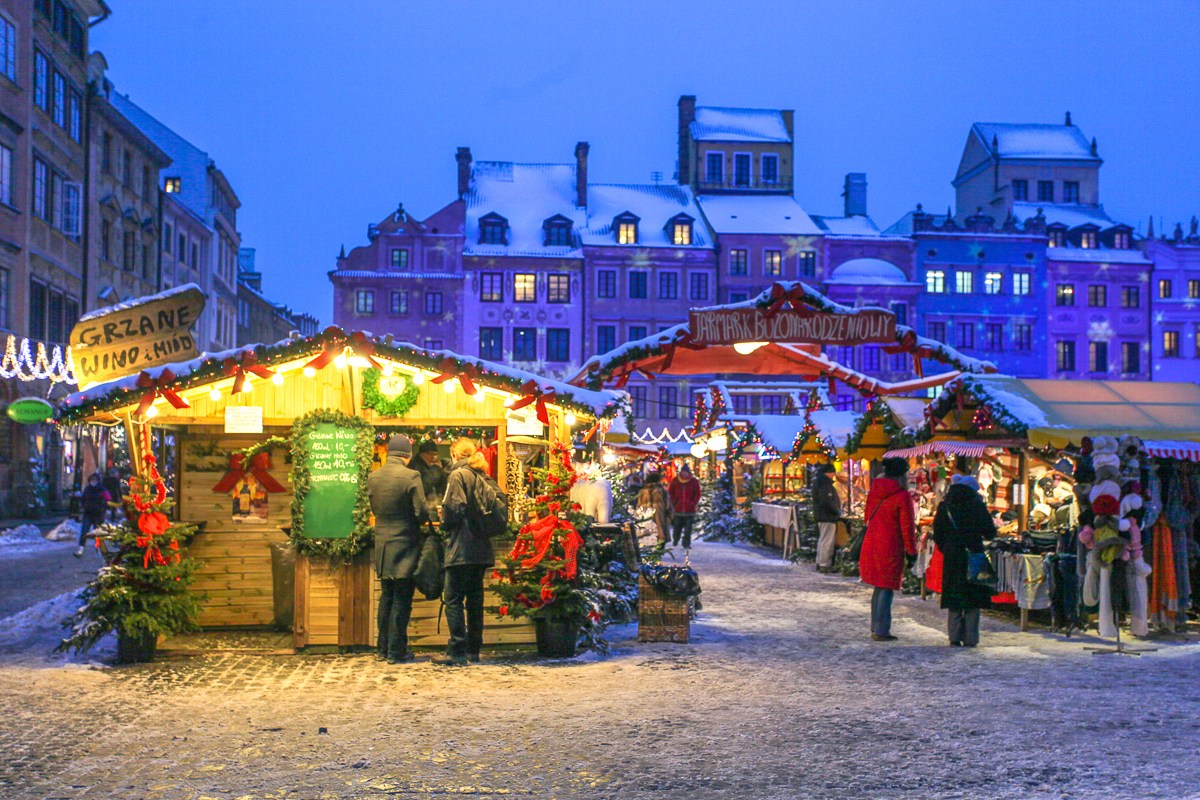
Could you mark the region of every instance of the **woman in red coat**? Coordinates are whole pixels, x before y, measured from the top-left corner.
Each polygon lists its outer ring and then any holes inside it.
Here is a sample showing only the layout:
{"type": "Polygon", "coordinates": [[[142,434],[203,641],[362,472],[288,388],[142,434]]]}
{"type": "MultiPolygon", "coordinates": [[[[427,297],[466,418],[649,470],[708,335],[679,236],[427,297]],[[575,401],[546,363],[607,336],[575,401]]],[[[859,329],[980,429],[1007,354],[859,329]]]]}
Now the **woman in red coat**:
{"type": "Polygon", "coordinates": [[[912,498],[906,487],[907,462],[900,458],[888,458],[883,461],[884,475],[873,482],[865,505],[866,533],[863,540],[859,565],[861,581],[874,587],[871,606],[872,639],[876,641],[892,641],[898,638],[891,634],[891,608],[895,590],[900,590],[906,556],[916,556],[916,547],[912,498]]]}

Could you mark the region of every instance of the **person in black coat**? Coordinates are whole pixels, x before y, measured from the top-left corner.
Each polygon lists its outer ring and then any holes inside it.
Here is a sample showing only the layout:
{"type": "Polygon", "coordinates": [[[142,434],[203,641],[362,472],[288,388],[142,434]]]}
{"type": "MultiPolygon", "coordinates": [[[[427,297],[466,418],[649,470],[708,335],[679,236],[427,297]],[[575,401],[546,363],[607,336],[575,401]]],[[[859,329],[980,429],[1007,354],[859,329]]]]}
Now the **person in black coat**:
{"type": "Polygon", "coordinates": [[[445,540],[445,582],[443,596],[449,638],[446,656],[434,656],[433,663],[440,665],[459,665],[479,660],[482,643],[484,578],[496,561],[491,538],[471,524],[470,519],[486,512],[477,499],[480,495],[480,484],[491,480],[487,472],[487,461],[470,439],[464,437],[456,440],[451,447],[453,464],[442,505],[442,533],[445,540]]]}
{"type": "Polygon", "coordinates": [[[835,471],[834,465],[826,463],[818,466],[813,486],[812,498],[814,519],[818,526],[819,534],[816,557],[817,571],[822,572],[832,571],[836,539],[837,523],[841,517],[841,501],[831,476],[835,471]]]}
{"type": "Polygon", "coordinates": [[[415,584],[413,578],[420,557],[422,541],[421,528],[426,516],[426,502],[420,474],[405,465],[412,449],[409,437],[398,433],[389,439],[386,463],[369,476],[368,493],[375,520],[375,568],[382,587],[378,616],[378,654],[392,664],[414,660],[407,648],[407,629],[411,616],[415,584]]]}
{"type": "Polygon", "coordinates": [[[979,639],[980,609],[990,607],[991,590],[987,587],[971,583],[967,580],[969,553],[984,553],[984,540],[996,537],[994,522],[979,492],[979,486],[973,477],[957,473],[934,517],[933,539],[943,557],[943,583],[940,606],[948,611],[948,632],[951,646],[977,646],[979,639]]]}
{"type": "Polygon", "coordinates": [[[437,442],[427,439],[418,446],[416,455],[409,460],[408,466],[418,472],[421,478],[427,502],[434,506],[440,505],[446,489],[449,472],[449,463],[440,458],[437,442]]]}

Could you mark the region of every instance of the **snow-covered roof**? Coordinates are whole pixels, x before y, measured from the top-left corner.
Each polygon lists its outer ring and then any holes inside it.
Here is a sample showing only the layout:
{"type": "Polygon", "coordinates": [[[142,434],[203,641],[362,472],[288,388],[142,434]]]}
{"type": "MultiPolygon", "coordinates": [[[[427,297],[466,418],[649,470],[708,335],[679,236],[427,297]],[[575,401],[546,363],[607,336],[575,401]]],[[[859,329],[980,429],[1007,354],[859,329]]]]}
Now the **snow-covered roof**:
{"type": "Polygon", "coordinates": [[[1125,249],[1115,249],[1104,247],[1091,248],[1065,247],[1053,247],[1047,249],[1047,257],[1048,261],[1095,263],[1113,263],[1147,265],[1152,263],[1141,251],[1125,249]]]}
{"type": "Polygon", "coordinates": [[[585,226],[581,232],[583,245],[602,246],[617,246],[613,228],[613,219],[626,211],[638,217],[638,243],[627,247],[677,247],[693,249],[712,247],[712,238],[704,222],[704,218],[689,187],[667,184],[589,184],[585,226]],[[694,219],[691,245],[674,245],[669,237],[665,227],[668,221],[679,214],[686,214],[694,219]]]}
{"type": "Polygon", "coordinates": [[[189,282],[162,291],[148,297],[142,296],[133,297],[122,302],[96,309],[79,317],[80,322],[87,321],[119,311],[125,310],[163,299],[192,290],[204,293],[198,285],[189,282]]]}
{"type": "MultiPolygon", "coordinates": [[[[755,427],[764,443],[780,453],[788,453],[792,451],[796,436],[805,426],[806,416],[802,413],[792,415],[766,414],[739,414],[726,412],[722,415],[725,420],[731,422],[742,422],[755,427]]],[[[838,450],[843,449],[855,429],[860,412],[826,409],[817,409],[806,414],[821,435],[838,450]]]]}
{"type": "Polygon", "coordinates": [[[889,409],[897,422],[905,429],[915,429],[925,422],[925,409],[929,403],[928,398],[912,397],[885,397],[881,399],[889,409]]]}
{"type": "Polygon", "coordinates": [[[984,123],[974,123],[973,128],[989,151],[1002,158],[1057,159],[1100,161],[1099,157],[1092,153],[1090,144],[1079,128],[1073,125],[1044,124],[984,123]],[[993,149],[993,139],[997,143],[993,149]]]}
{"type": "Polygon", "coordinates": [[[1060,223],[1071,229],[1084,225],[1093,224],[1103,230],[1119,224],[1106,213],[1102,205],[1091,206],[1079,205],[1060,205],[1044,203],[1014,202],[1012,208],[1014,219],[1023,222],[1036,216],[1040,209],[1048,224],[1060,223]]]}
{"type": "Polygon", "coordinates": [[[761,109],[714,107],[696,107],[695,120],[690,124],[691,138],[696,141],[792,142],[792,138],[778,109],[761,109]]]}
{"type": "Polygon", "coordinates": [[[545,246],[543,222],[559,214],[571,220],[576,233],[585,223],[584,210],[576,208],[576,169],[574,164],[528,164],[492,161],[476,161],[472,167],[470,188],[466,196],[466,238],[464,254],[482,256],[581,257],[581,251],[574,245],[553,247],[545,246]],[[508,222],[507,245],[480,244],[480,217],[495,212],[508,222]]]}
{"type": "Polygon", "coordinates": [[[869,216],[827,216],[813,215],[812,220],[823,230],[833,235],[848,236],[868,236],[877,237],[882,232],[869,216]]]}
{"type": "Polygon", "coordinates": [[[328,273],[332,277],[361,278],[382,278],[390,281],[398,279],[406,279],[418,281],[430,279],[449,279],[462,280],[466,278],[465,273],[436,273],[389,270],[385,271],[373,270],[333,270],[328,273]]]}
{"type": "Polygon", "coordinates": [[[820,235],[821,230],[791,195],[705,195],[697,199],[712,229],[719,234],[770,234],[793,235],[820,235]]]}
{"type": "MultiPolygon", "coordinates": [[[[470,365],[478,370],[474,380],[481,385],[517,392],[520,386],[531,380],[544,390],[556,392],[559,405],[573,405],[598,416],[612,416],[628,402],[626,392],[586,389],[499,363],[460,355],[451,351],[423,348],[411,343],[394,342],[362,332],[375,348],[375,355],[436,372],[444,359],[451,358],[461,366],[470,365]]],[[[314,337],[298,340],[285,339],[273,344],[254,343],[218,352],[205,352],[189,360],[156,366],[143,370],[151,379],[157,380],[168,370],[175,376],[169,385],[180,391],[227,379],[228,375],[221,368],[224,361],[231,358],[240,362],[244,353],[254,351],[260,365],[270,368],[275,364],[302,359],[321,352],[327,341],[349,342],[353,334],[332,326],[314,337]]],[[[136,404],[145,390],[137,385],[141,372],[91,386],[68,396],[62,402],[63,419],[85,417],[100,410],[110,410],[136,404]]]]}
{"type": "Polygon", "coordinates": [[[898,267],[884,260],[873,258],[859,258],[847,261],[836,267],[824,283],[829,284],[860,285],[911,285],[906,275],[898,267]]]}

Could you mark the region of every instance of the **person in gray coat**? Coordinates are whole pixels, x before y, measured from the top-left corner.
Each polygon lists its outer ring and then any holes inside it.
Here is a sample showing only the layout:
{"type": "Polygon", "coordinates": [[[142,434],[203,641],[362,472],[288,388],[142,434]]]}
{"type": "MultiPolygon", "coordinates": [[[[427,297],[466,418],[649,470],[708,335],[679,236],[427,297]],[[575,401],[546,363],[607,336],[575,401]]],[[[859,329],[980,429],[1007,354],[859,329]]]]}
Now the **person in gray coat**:
{"type": "Polygon", "coordinates": [[[408,436],[397,434],[389,439],[385,464],[369,476],[368,493],[375,520],[375,567],[382,589],[378,613],[378,636],[377,645],[379,656],[392,664],[414,660],[407,648],[407,629],[411,616],[415,584],[413,578],[420,557],[422,542],[421,527],[428,511],[420,475],[405,464],[412,454],[412,444],[408,436]]]}

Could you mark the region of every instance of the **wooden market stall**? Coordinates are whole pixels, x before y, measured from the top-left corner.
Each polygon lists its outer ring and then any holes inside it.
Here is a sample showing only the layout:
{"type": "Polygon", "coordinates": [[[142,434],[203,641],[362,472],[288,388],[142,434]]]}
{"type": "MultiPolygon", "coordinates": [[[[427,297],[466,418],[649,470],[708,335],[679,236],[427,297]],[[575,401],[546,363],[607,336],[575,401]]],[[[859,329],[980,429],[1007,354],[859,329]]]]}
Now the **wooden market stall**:
{"type": "MultiPolygon", "coordinates": [[[[386,458],[385,437],[398,432],[439,442],[444,456],[450,442],[461,434],[478,442],[517,514],[525,488],[523,453],[580,435],[590,439],[623,407],[621,393],[582,389],[493,363],[331,327],[316,336],[245,347],[155,367],[89,386],[67,399],[63,416],[70,421],[125,425],[131,444],[141,441],[146,427],[158,438],[169,433],[174,438],[177,463],[164,466],[174,475],[177,519],[204,526],[187,548],[202,564],[192,590],[207,596],[199,622],[205,627],[249,627],[276,625],[290,598],[276,596],[281,576],[272,569],[271,547],[292,541],[296,548],[294,583],[294,644],[297,649],[373,647],[379,586],[372,567],[366,476],[386,458]],[[520,447],[508,443],[512,434],[519,435],[520,447]]],[[[437,633],[438,602],[416,601],[409,641],[413,646],[444,645],[446,632],[437,633]]],[[[533,642],[532,624],[486,616],[485,647],[533,642]]],[[[140,471],[140,452],[134,452],[134,469],[140,471]]]]}

